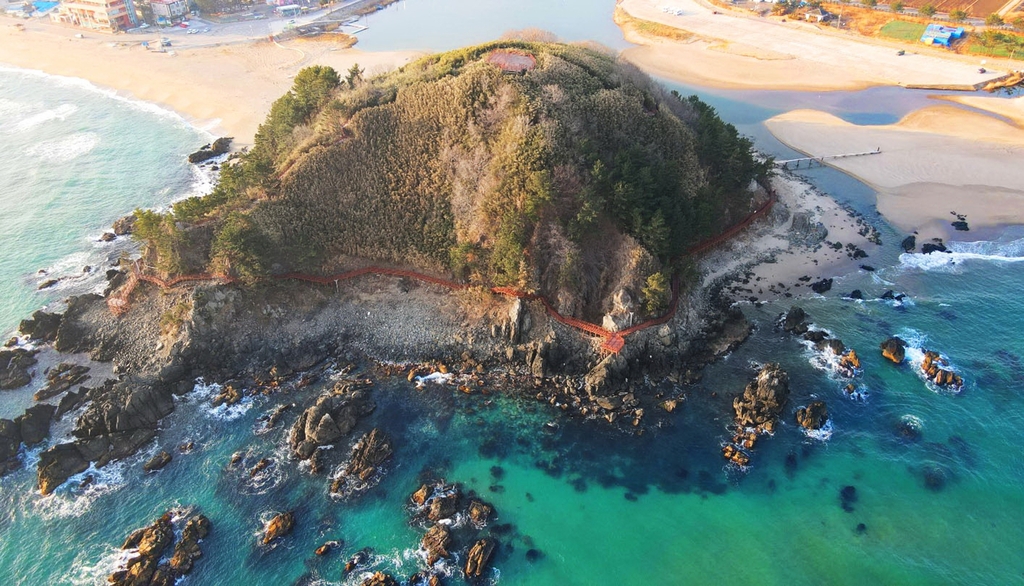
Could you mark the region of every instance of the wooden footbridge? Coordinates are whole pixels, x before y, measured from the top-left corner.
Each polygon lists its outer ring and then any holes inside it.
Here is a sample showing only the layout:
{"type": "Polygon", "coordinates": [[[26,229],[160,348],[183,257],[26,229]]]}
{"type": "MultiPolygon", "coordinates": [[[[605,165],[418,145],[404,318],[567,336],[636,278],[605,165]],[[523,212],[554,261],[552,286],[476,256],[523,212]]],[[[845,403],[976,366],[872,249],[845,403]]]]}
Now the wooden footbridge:
{"type": "MultiPolygon", "coordinates": [[[[616,354],[624,347],[626,337],[632,333],[668,322],[675,315],[679,296],[679,286],[678,277],[674,277],[671,286],[672,295],[669,308],[663,315],[619,331],[610,331],[598,325],[560,314],[550,302],[541,295],[510,287],[493,287],[489,290],[494,294],[541,302],[551,318],[560,323],[603,339],[601,349],[616,354]]],[[[130,296],[140,282],[147,282],[165,289],[184,283],[201,282],[236,283],[236,279],[228,275],[208,274],[182,275],[167,280],[151,275],[146,275],[140,262],[136,260],[124,284],[107,297],[108,308],[116,315],[122,315],[130,309],[130,296]]],[[[417,272],[383,267],[370,266],[332,275],[322,276],[294,272],[277,275],[271,278],[278,280],[294,280],[323,285],[337,286],[340,282],[369,274],[414,279],[454,290],[467,289],[469,285],[417,272]]],[[[683,256],[697,256],[735,236],[759,218],[767,214],[778,199],[774,190],[769,190],[769,198],[763,205],[740,221],[716,236],[705,240],[687,249],[683,256]]]]}
{"type": "Polygon", "coordinates": [[[795,168],[800,168],[802,163],[806,163],[806,167],[809,168],[815,163],[819,165],[824,165],[826,160],[831,160],[872,155],[881,154],[881,149],[880,147],[870,151],[811,157],[805,157],[775,161],[776,166],[784,169],[795,168]]]}

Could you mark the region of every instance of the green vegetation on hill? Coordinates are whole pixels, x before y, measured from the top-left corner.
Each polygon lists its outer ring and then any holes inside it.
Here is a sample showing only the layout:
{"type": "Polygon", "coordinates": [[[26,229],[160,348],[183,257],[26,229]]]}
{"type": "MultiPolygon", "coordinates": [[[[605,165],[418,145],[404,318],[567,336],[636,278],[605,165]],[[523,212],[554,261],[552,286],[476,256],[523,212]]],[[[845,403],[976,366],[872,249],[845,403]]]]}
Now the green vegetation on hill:
{"type": "Polygon", "coordinates": [[[651,311],[663,305],[666,265],[690,245],[736,221],[751,210],[750,181],[769,172],[769,163],[755,161],[750,144],[700,100],[668,94],[636,69],[597,51],[571,45],[502,41],[426,57],[400,69],[365,81],[351,73],[346,83],[329,67],[308,68],[299,74],[291,91],[275,102],[250,151],[223,168],[221,180],[211,195],[180,201],[166,217],[139,211],[148,258],[168,273],[195,270],[226,271],[252,281],[272,271],[297,270],[312,272],[336,270],[345,256],[454,272],[457,278],[483,284],[511,284],[540,290],[572,313],[599,314],[609,295],[623,286],[651,301],[651,311]],[[495,50],[521,51],[536,58],[535,69],[508,74],[485,60],[495,50]]]}

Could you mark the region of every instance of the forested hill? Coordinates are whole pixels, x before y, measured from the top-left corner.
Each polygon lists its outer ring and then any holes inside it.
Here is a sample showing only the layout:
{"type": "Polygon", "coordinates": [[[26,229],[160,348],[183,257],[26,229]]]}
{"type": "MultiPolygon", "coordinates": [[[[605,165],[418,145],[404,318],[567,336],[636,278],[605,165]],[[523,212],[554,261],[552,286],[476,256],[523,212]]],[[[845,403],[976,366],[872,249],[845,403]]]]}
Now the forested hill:
{"type": "Polygon", "coordinates": [[[729,225],[753,209],[748,184],[768,168],[752,157],[751,144],[698,99],[669,94],[632,66],[602,52],[574,45],[501,41],[426,57],[388,74],[366,79],[356,67],[344,76],[327,67],[309,67],[296,76],[292,90],[275,102],[250,151],[225,167],[212,195],[180,201],[169,214],[138,211],[137,234],[147,242],[147,260],[165,273],[225,272],[249,281],[283,271],[327,272],[370,262],[416,267],[479,284],[520,286],[544,292],[565,313],[581,315],[602,313],[614,293],[622,289],[642,298],[651,312],[663,305],[673,261],[689,245],[729,225]]]}

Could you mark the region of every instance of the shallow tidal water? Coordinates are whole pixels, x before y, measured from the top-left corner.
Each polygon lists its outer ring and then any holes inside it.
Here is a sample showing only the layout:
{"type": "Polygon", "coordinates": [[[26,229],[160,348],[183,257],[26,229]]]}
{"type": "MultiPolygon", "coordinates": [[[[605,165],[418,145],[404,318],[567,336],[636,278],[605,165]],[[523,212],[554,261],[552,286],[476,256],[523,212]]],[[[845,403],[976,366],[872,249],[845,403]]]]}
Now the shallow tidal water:
{"type": "MultiPolygon", "coordinates": [[[[800,301],[814,323],[859,351],[865,372],[853,381],[865,399],[851,401],[841,391],[846,384],[821,357],[773,325],[789,302],[743,307],[758,329],[740,349],[708,369],[674,414],[650,413],[648,419],[661,424],[639,436],[614,430],[600,422],[573,420],[528,398],[464,396],[452,386],[429,385],[419,392],[403,379],[377,383],[377,409],[359,429],[380,426],[394,439],[395,455],[379,485],[357,500],[339,503],[327,497],[327,482],[287,462],[286,437],[298,407],[267,433],[257,419],[282,402],[310,403],[320,388],[247,400],[232,409],[210,409],[208,386],[180,399],[155,444],[131,459],[95,472],[97,482],[80,490],[80,475],[46,499],[34,492],[37,454],[69,431],[73,416],[55,426],[53,438],[23,454],[26,468],[0,480],[0,574],[15,584],[103,584],[119,559],[117,548],[131,530],[150,523],[170,507],[195,506],[214,523],[188,584],[357,584],[363,573],[342,577],[343,562],[358,549],[374,547],[374,568],[409,576],[423,565],[416,550],[423,531],[410,525],[405,505],[425,472],[461,483],[496,506],[502,544],[487,582],[502,584],[1023,584],[1024,462],[1017,437],[1024,424],[1024,339],[1018,327],[1024,308],[1024,230],[1008,230],[998,242],[956,243],[950,255],[898,255],[899,234],[880,224],[886,251],[866,261],[879,270],[839,277],[828,295],[800,301]],[[781,430],[759,442],[748,470],[726,466],[720,455],[734,397],[765,361],[779,362],[790,373],[792,394],[781,430]],[[913,366],[884,363],[877,345],[892,334],[911,342],[911,359],[925,348],[941,351],[967,382],[959,394],[929,387],[913,366]],[[792,412],[815,397],[827,402],[834,426],[828,439],[807,438],[794,424],[792,412]],[[297,530],[272,548],[256,545],[261,522],[283,510],[296,510],[297,530]],[[275,459],[275,465],[255,478],[227,465],[234,452],[275,459]],[[143,475],[140,464],[160,448],[174,452],[174,461],[159,473],[143,475]],[[319,559],[312,551],[327,539],[344,540],[341,551],[319,559]],[[888,289],[909,296],[901,303],[876,299],[888,289]],[[863,290],[865,301],[842,300],[853,289],[863,290]],[[188,439],[197,445],[188,455],[174,449],[188,439]],[[844,503],[839,494],[851,485],[857,497],[844,503]],[[541,552],[536,562],[526,560],[529,548],[541,552]]],[[[95,263],[75,255],[109,254],[92,242],[112,220],[138,206],[160,206],[201,187],[182,157],[207,138],[172,118],[87,89],[77,90],[51,78],[0,70],[0,134],[23,145],[3,166],[0,327],[9,332],[29,311],[70,293],[71,289],[35,293],[41,267],[95,263]],[[19,157],[35,144],[69,144],[61,155],[19,157]],[[102,149],[124,139],[133,151],[102,149]],[[97,137],[89,150],[79,135],[92,132],[97,137]]],[[[816,102],[814,95],[772,97],[671,86],[698,92],[763,149],[780,157],[787,153],[759,124],[794,100],[816,102]]],[[[808,172],[811,181],[877,223],[873,192],[862,184],[828,168],[808,172]]],[[[904,114],[903,106],[871,112],[877,95],[829,97],[832,111],[880,124],[904,114]]],[[[4,406],[24,405],[39,380],[27,389],[0,394],[0,417],[17,415],[4,406]]],[[[375,14],[375,31],[386,31],[390,10],[375,14]]],[[[539,29],[572,12],[550,9],[539,29]]]]}

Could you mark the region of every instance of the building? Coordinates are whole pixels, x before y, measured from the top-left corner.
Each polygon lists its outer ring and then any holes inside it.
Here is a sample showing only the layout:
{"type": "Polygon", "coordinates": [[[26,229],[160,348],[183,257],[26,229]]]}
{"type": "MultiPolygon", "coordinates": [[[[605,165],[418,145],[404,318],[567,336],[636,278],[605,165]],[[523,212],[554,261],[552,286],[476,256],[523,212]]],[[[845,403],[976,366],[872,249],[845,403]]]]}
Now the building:
{"type": "Polygon", "coordinates": [[[182,21],[188,12],[188,5],[187,0],[150,0],[150,4],[156,24],[161,25],[171,25],[182,21]]]}
{"type": "Polygon", "coordinates": [[[963,38],[965,31],[963,27],[951,27],[935,24],[929,24],[926,28],[920,40],[922,43],[933,45],[940,45],[949,48],[952,42],[963,38]]]}
{"type": "Polygon", "coordinates": [[[815,22],[820,23],[827,22],[832,19],[832,14],[819,7],[807,11],[804,15],[804,19],[809,22],[815,22]]]}
{"type": "Polygon", "coordinates": [[[56,22],[97,30],[116,32],[137,26],[138,20],[132,0],[64,0],[60,5],[56,13],[51,14],[51,18],[56,22]]]}

